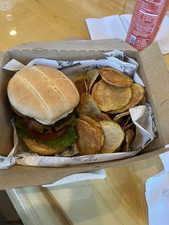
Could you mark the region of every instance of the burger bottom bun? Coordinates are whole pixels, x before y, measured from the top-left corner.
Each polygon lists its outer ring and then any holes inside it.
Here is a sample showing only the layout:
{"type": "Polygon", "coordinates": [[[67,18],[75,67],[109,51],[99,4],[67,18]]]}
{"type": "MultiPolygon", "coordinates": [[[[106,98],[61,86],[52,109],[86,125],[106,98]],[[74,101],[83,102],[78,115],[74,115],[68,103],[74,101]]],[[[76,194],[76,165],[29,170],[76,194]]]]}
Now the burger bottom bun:
{"type": "Polygon", "coordinates": [[[60,153],[64,151],[64,149],[62,148],[52,148],[47,146],[43,144],[38,143],[35,141],[31,139],[25,138],[23,140],[26,145],[31,151],[39,154],[40,155],[52,155],[60,153]]]}

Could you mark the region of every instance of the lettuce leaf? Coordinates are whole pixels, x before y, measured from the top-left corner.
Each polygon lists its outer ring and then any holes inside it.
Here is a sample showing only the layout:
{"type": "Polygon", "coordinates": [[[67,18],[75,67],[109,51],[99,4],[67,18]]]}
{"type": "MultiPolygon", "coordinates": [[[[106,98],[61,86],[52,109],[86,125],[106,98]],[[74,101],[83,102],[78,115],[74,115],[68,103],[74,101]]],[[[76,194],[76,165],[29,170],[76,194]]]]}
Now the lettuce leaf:
{"type": "Polygon", "coordinates": [[[22,122],[18,120],[16,120],[15,123],[16,129],[19,137],[22,138],[28,138],[33,140],[37,142],[38,143],[46,145],[49,147],[54,148],[58,148],[56,147],[62,148],[66,148],[74,144],[77,138],[76,130],[75,129],[73,125],[69,126],[67,130],[64,135],[61,136],[53,140],[47,140],[49,141],[43,140],[41,140],[31,136],[26,132],[26,130],[22,124],[22,122]]]}

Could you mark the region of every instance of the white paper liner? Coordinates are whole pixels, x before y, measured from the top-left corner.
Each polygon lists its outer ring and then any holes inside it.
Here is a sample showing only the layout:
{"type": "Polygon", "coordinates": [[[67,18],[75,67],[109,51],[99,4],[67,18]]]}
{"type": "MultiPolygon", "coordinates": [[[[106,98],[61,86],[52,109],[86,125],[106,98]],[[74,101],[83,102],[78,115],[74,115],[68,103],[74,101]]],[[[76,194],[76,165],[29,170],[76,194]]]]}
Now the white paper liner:
{"type": "MultiPolygon", "coordinates": [[[[153,119],[153,117],[150,104],[138,106],[130,109],[130,114],[134,124],[136,125],[136,137],[134,142],[132,146],[134,150],[129,152],[121,152],[105,154],[100,154],[81,156],[70,157],[48,156],[39,156],[38,154],[26,152],[17,152],[18,140],[15,133],[14,138],[15,146],[7,158],[6,156],[4,160],[0,164],[0,169],[5,166],[5,160],[9,160],[8,161],[8,165],[5,167],[7,168],[15,163],[21,165],[37,166],[54,167],[58,167],[74,165],[85,164],[99,162],[103,162],[117,160],[132,157],[139,153],[142,150],[151,142],[153,141],[156,135],[156,131],[153,119]],[[13,159],[12,163],[9,159],[9,157],[13,159]]],[[[23,64],[13,59],[6,64],[3,68],[4,69],[12,71],[16,71],[19,70],[25,66],[40,65],[44,65],[51,66],[57,68],[61,70],[67,75],[71,78],[72,75],[95,68],[99,68],[107,66],[114,68],[131,76],[135,82],[140,84],[144,86],[143,81],[137,73],[138,63],[133,59],[127,56],[126,56],[124,52],[118,50],[114,50],[114,51],[103,53],[103,59],[86,60],[74,61],[59,61],[40,58],[34,59],[26,65],[23,64]]]]}
{"type": "Polygon", "coordinates": [[[49,184],[41,185],[44,187],[53,187],[57,186],[62,185],[73,183],[85,181],[89,180],[104,179],[106,178],[106,174],[105,170],[101,169],[102,170],[92,171],[84,173],[72,174],[74,175],[67,176],[53,183],[49,184]]]}

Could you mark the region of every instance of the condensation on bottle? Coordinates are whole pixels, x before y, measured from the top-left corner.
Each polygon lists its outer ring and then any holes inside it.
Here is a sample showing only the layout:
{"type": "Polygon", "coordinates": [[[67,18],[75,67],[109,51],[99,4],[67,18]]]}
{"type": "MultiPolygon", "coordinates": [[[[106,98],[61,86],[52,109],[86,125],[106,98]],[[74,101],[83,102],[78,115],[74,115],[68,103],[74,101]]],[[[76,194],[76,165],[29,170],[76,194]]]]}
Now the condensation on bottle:
{"type": "Polygon", "coordinates": [[[158,31],[164,17],[168,9],[169,5],[169,0],[137,0],[136,4],[127,36],[126,41],[128,43],[134,47],[138,50],[142,50],[150,45],[153,41],[158,31]]]}

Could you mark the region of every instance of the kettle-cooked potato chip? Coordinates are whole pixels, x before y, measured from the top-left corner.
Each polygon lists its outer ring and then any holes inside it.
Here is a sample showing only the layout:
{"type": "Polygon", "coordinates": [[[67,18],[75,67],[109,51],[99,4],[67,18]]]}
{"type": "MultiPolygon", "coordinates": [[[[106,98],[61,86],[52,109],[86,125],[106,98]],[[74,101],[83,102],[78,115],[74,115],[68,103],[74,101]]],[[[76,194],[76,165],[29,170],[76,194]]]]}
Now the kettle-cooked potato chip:
{"type": "Polygon", "coordinates": [[[129,102],[132,96],[132,92],[130,87],[125,88],[115,87],[106,83],[102,80],[95,84],[92,90],[92,95],[97,104],[102,111],[106,112],[114,110],[114,111],[122,108],[126,106],[129,102]]]}
{"type": "Polygon", "coordinates": [[[70,147],[61,153],[59,155],[63,157],[70,157],[79,155],[79,152],[75,143],[74,145],[70,147]]]}
{"type": "Polygon", "coordinates": [[[136,83],[133,83],[131,87],[132,93],[132,97],[129,103],[125,106],[120,109],[114,110],[108,113],[119,113],[127,111],[130,108],[134,107],[140,103],[140,102],[144,97],[145,91],[144,93],[144,88],[140,85],[136,83]]]}
{"type": "Polygon", "coordinates": [[[130,151],[130,146],[134,139],[135,135],[135,131],[133,129],[129,129],[125,131],[125,142],[122,148],[122,151],[126,151],[126,152],[130,151]]]}
{"type": "Polygon", "coordinates": [[[122,123],[121,122],[124,118],[125,117],[130,115],[129,112],[126,112],[118,114],[113,118],[113,122],[114,121],[118,123],[122,123]]]}
{"type": "Polygon", "coordinates": [[[124,139],[125,134],[124,133],[122,129],[118,123],[111,121],[101,121],[100,123],[102,128],[104,132],[105,139],[104,140],[104,144],[101,151],[103,153],[111,153],[117,150],[118,150],[122,143],[124,139]]]}
{"type": "Polygon", "coordinates": [[[86,75],[88,79],[88,88],[89,92],[90,92],[93,86],[100,74],[98,69],[92,69],[94,70],[89,70],[86,74],[86,75]]]}
{"type": "Polygon", "coordinates": [[[84,94],[86,93],[82,94],[79,105],[77,109],[77,111],[80,117],[83,115],[86,115],[92,118],[97,121],[106,120],[111,120],[109,116],[106,114],[101,112],[101,111],[98,107],[92,96],[89,94],[84,94]]]}
{"type": "Polygon", "coordinates": [[[77,147],[81,156],[82,155],[96,154],[100,152],[104,142],[104,136],[103,131],[99,123],[90,118],[86,116],[82,116],[82,118],[78,119],[77,122],[76,126],[78,137],[77,143],[77,147]]]}
{"type": "Polygon", "coordinates": [[[97,115],[101,114],[101,110],[99,108],[91,95],[87,93],[83,93],[81,96],[79,105],[77,109],[77,110],[79,114],[79,115],[83,115],[82,114],[90,116],[92,114],[97,115]]]}
{"type": "Polygon", "coordinates": [[[135,128],[135,125],[132,121],[130,122],[124,127],[124,131],[128,130],[129,128],[133,128],[131,129],[135,128]]]}
{"type": "Polygon", "coordinates": [[[109,120],[107,121],[112,121],[112,120],[109,116],[109,115],[105,113],[102,113],[94,117],[90,116],[93,118],[94,118],[94,120],[98,121],[109,120]]]}
{"type": "Polygon", "coordinates": [[[78,91],[80,96],[84,93],[87,93],[88,91],[88,79],[86,75],[82,74],[83,75],[80,75],[77,77],[76,78],[74,81],[74,83],[78,91]]]}
{"type": "Polygon", "coordinates": [[[133,82],[131,78],[127,75],[123,73],[112,68],[106,67],[101,69],[100,70],[100,74],[103,80],[107,83],[111,85],[113,85],[119,87],[129,87],[131,86],[133,82]]]}
{"type": "Polygon", "coordinates": [[[132,121],[130,116],[127,116],[124,121],[123,120],[120,124],[124,131],[125,129],[128,125],[128,124],[132,123],[130,122],[132,121]]]}
{"type": "Polygon", "coordinates": [[[100,123],[99,123],[89,116],[83,115],[81,115],[80,118],[81,120],[85,121],[91,125],[93,127],[97,128],[101,128],[100,123]]]}

